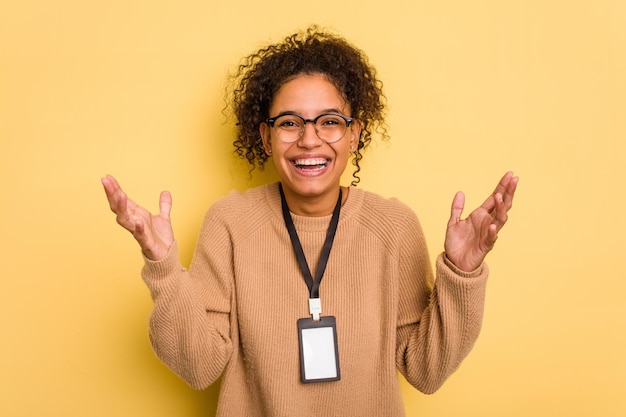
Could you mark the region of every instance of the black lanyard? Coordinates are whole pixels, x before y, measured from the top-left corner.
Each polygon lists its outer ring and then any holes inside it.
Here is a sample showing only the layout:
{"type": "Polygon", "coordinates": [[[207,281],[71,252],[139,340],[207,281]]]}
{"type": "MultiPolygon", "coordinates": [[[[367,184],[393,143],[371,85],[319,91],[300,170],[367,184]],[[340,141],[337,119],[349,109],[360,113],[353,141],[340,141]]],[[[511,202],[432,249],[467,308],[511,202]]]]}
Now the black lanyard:
{"type": "Polygon", "coordinates": [[[328,260],[333,243],[338,224],[342,198],[342,190],[340,189],[338,199],[331,218],[323,248],[317,265],[315,279],[314,281],[305,256],[290,213],[281,184],[279,184],[283,215],[286,226],[301,270],[309,290],[311,299],[319,299],[319,288],[328,260]]]}

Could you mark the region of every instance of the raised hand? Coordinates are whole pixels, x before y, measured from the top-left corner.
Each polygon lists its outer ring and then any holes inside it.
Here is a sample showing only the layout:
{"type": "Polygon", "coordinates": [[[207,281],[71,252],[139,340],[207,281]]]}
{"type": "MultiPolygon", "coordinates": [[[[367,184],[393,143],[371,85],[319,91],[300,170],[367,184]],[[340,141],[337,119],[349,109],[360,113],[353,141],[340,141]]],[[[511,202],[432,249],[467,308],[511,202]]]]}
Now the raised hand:
{"type": "Polygon", "coordinates": [[[507,221],[508,215],[519,179],[512,172],[508,172],[502,178],[492,194],[488,197],[482,205],[476,209],[465,219],[461,219],[466,197],[462,192],[457,193],[454,198],[451,209],[451,214],[448,224],[444,246],[447,258],[460,270],[469,272],[479,268],[488,252],[492,250],[497,239],[498,233],[507,221]]]}
{"type": "Polygon", "coordinates": [[[161,193],[159,202],[160,212],[156,214],[152,214],[147,210],[130,200],[121,188],[114,177],[108,175],[101,180],[111,209],[116,215],[117,223],[130,232],[138,242],[144,255],[149,259],[154,261],[164,259],[174,241],[174,236],[170,219],[172,200],[170,193],[166,191],[161,193]]]}

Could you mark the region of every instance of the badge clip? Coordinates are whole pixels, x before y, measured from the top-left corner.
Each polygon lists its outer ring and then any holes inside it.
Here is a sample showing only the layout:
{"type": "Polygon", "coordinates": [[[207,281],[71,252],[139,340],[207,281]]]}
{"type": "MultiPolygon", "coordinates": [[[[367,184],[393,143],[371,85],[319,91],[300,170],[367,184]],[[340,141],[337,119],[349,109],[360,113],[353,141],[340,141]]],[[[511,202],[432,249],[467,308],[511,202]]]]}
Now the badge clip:
{"type": "Polygon", "coordinates": [[[309,301],[309,309],[314,321],[320,321],[320,314],[322,313],[321,302],[320,298],[310,298],[309,301]]]}

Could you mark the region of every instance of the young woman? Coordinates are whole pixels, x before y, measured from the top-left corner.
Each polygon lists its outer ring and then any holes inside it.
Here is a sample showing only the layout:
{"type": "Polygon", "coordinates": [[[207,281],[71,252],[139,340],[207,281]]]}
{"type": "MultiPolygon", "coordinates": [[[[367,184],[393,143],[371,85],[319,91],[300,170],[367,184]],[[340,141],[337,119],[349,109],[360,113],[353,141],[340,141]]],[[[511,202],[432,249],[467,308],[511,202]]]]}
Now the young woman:
{"type": "Polygon", "coordinates": [[[397,369],[418,389],[426,393],[435,392],[469,352],[480,330],[488,270],[483,261],[506,221],[518,181],[510,172],[503,176],[492,195],[466,218],[461,218],[465,200],[462,193],[455,195],[446,232],[445,251],[437,258],[434,278],[425,241],[417,217],[404,203],[355,188],[362,155],[376,129],[385,133],[382,86],[363,53],[339,37],[313,28],[252,54],[243,62],[235,79],[232,104],[239,131],[234,147],[255,168],[272,158],[281,181],[222,197],[206,214],[190,269],[181,267],[169,216],[173,199],[167,191],[160,195],[160,213],[153,215],[129,199],[111,175],[102,180],[111,209],[116,214],[118,223],[133,234],[145,255],[144,279],[156,304],[150,321],[150,339],[159,358],[196,389],[206,388],[223,374],[218,411],[220,416],[404,416],[397,369]],[[353,185],[343,188],[339,181],[350,159],[355,166],[353,185]]]}

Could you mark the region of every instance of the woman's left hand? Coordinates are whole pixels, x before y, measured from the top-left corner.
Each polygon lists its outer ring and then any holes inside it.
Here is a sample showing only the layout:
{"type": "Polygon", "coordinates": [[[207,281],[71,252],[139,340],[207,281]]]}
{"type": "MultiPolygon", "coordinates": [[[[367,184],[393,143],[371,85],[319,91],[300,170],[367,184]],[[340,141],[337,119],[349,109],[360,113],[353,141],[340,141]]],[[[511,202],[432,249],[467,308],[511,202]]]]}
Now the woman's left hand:
{"type": "Polygon", "coordinates": [[[476,209],[465,219],[461,219],[466,197],[461,191],[456,194],[453,201],[444,244],[446,255],[451,262],[462,271],[469,272],[476,270],[482,263],[488,252],[492,250],[497,239],[498,233],[508,219],[508,212],[512,206],[512,202],[519,179],[512,172],[508,172],[502,178],[492,194],[488,197],[482,205],[476,209]]]}

